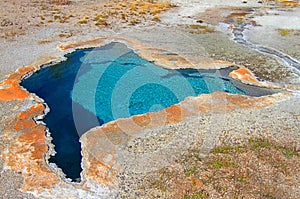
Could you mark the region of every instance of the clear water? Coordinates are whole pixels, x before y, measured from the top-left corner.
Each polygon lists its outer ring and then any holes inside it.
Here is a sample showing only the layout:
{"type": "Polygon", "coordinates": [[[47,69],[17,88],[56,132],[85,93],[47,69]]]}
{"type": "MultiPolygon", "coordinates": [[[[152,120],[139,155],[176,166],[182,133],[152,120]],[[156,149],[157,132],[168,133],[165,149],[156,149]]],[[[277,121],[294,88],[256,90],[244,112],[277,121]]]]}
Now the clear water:
{"type": "Polygon", "coordinates": [[[167,70],[157,66],[141,58],[131,50],[124,45],[119,43],[112,43],[103,47],[90,49],[78,50],[73,53],[67,55],[67,60],[49,67],[45,67],[30,77],[22,81],[22,86],[44,99],[50,108],[50,112],[46,116],[44,120],[51,133],[57,154],[50,159],[49,161],[57,164],[63,171],[67,177],[74,180],[80,178],[81,167],[80,166],[81,158],[79,138],[82,134],[91,128],[108,122],[116,119],[144,113],[151,111],[158,111],[184,100],[188,96],[196,96],[203,93],[211,93],[218,90],[232,93],[245,94],[245,92],[234,86],[230,80],[226,79],[220,78],[216,70],[167,70]]]}

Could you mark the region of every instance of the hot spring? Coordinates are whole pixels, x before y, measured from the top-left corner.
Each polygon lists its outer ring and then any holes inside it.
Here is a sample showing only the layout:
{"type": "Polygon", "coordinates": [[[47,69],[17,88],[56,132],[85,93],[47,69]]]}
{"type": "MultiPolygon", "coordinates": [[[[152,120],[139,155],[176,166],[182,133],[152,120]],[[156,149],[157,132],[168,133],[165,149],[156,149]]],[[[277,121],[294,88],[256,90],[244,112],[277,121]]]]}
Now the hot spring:
{"type": "Polygon", "coordinates": [[[48,161],[56,164],[65,174],[67,178],[71,178],[74,181],[80,179],[81,165],[81,149],[79,138],[83,133],[92,128],[114,120],[148,112],[158,111],[182,101],[189,96],[195,96],[206,93],[211,93],[217,91],[221,91],[236,94],[260,96],[271,93],[267,91],[238,83],[239,82],[227,77],[231,69],[213,70],[194,70],[190,69],[172,70],[165,69],[141,58],[125,45],[120,43],[112,43],[102,47],[78,50],[65,56],[66,60],[56,64],[45,66],[40,70],[22,81],[21,85],[30,92],[35,94],[44,99],[51,111],[45,116],[44,120],[51,133],[55,147],[56,155],[51,157],[48,161]]]}

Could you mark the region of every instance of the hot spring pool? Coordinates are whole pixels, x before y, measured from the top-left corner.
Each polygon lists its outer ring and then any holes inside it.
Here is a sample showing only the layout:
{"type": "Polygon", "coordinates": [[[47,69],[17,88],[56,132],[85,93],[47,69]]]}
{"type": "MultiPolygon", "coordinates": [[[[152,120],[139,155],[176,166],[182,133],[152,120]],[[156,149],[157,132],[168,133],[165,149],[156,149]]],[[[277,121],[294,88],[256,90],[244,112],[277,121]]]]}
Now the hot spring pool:
{"type": "Polygon", "coordinates": [[[231,79],[220,77],[228,73],[228,69],[218,70],[170,70],[164,69],[141,58],[130,49],[123,44],[119,43],[112,43],[103,47],[79,50],[67,55],[66,61],[43,68],[28,78],[23,80],[21,85],[30,92],[35,93],[40,97],[43,98],[50,108],[50,112],[46,116],[44,120],[51,133],[57,154],[49,159],[50,162],[56,163],[58,167],[62,169],[67,178],[74,180],[80,178],[81,166],[81,148],[79,139],[82,134],[93,127],[98,126],[116,119],[149,112],[158,111],[184,100],[188,96],[196,96],[200,94],[221,91],[237,94],[245,94],[245,91],[238,88],[233,84],[231,79]]]}

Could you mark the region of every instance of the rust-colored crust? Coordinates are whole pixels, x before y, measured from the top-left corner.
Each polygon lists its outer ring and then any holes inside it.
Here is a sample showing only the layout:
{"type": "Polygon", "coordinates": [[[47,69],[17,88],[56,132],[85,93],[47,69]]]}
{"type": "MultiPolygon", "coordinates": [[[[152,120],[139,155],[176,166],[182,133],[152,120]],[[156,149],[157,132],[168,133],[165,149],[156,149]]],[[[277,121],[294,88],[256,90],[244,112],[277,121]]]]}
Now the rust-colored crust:
{"type": "Polygon", "coordinates": [[[251,84],[258,85],[259,82],[254,75],[249,69],[245,68],[241,68],[236,70],[235,70],[230,73],[229,75],[233,78],[241,80],[243,82],[251,84]]]}
{"type": "MultiPolygon", "coordinates": [[[[254,85],[259,87],[263,87],[273,89],[279,89],[283,87],[277,86],[277,85],[266,82],[259,81],[256,77],[249,69],[245,68],[240,68],[238,69],[233,71],[228,75],[231,77],[235,79],[239,80],[244,83],[247,84],[254,85]]],[[[284,86],[288,89],[294,90],[298,90],[299,88],[291,86],[284,86]]]]}
{"type": "Polygon", "coordinates": [[[19,82],[23,76],[30,72],[31,72],[35,69],[31,66],[24,66],[26,67],[19,68],[16,72],[11,74],[8,78],[1,83],[0,84],[0,101],[7,101],[18,100],[22,100],[26,99],[29,95],[30,94],[26,91],[20,88],[19,83],[19,82]]]}
{"type": "Polygon", "coordinates": [[[50,169],[46,163],[44,157],[48,150],[45,133],[46,128],[44,125],[38,124],[33,120],[33,118],[43,114],[44,108],[43,104],[36,104],[38,105],[33,105],[27,110],[20,112],[12,121],[7,127],[5,131],[5,140],[12,140],[7,148],[7,152],[2,154],[1,157],[5,160],[5,164],[15,171],[21,172],[24,178],[24,182],[22,188],[23,192],[35,190],[43,188],[47,188],[55,186],[61,179],[54,173],[50,169]]]}
{"type": "Polygon", "coordinates": [[[197,97],[189,97],[180,103],[171,106],[158,112],[151,112],[140,115],[129,117],[131,118],[121,118],[103,125],[98,130],[92,132],[111,133],[128,133],[139,132],[149,128],[153,128],[165,125],[175,124],[180,122],[190,117],[196,116],[200,114],[217,111],[230,111],[237,108],[256,109],[271,106],[279,99],[283,98],[284,96],[288,96],[288,94],[279,94],[275,95],[256,98],[247,96],[230,94],[218,91],[211,94],[203,94],[197,97]]]}

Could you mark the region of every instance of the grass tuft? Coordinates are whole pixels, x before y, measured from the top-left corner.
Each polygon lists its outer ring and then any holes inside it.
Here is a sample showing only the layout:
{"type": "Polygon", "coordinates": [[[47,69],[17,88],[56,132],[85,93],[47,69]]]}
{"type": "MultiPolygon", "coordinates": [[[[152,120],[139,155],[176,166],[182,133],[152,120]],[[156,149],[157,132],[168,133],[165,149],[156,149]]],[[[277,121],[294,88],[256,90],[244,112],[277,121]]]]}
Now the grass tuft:
{"type": "Polygon", "coordinates": [[[289,29],[277,29],[278,33],[282,36],[284,37],[289,35],[295,30],[289,29]]]}
{"type": "Polygon", "coordinates": [[[87,24],[88,23],[87,19],[82,19],[77,22],[80,24],[87,24]]]}
{"type": "Polygon", "coordinates": [[[208,195],[204,192],[200,192],[202,193],[199,192],[197,193],[195,193],[186,195],[185,194],[183,198],[186,199],[197,199],[206,198],[207,196],[208,195]]]}
{"type": "Polygon", "coordinates": [[[211,33],[215,32],[216,31],[212,28],[206,25],[194,24],[190,24],[192,25],[188,25],[185,27],[189,33],[196,34],[211,33]]]}

